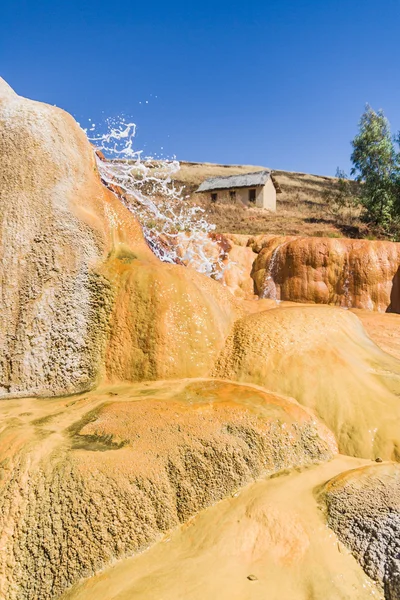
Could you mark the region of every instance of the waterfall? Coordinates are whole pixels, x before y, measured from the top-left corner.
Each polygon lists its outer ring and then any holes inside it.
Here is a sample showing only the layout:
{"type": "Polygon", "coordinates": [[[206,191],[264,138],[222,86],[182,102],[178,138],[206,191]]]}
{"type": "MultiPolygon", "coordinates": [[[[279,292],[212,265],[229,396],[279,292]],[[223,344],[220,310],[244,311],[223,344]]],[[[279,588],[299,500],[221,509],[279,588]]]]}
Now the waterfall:
{"type": "Polygon", "coordinates": [[[353,302],[350,291],[350,284],[352,279],[354,275],[353,271],[350,268],[350,262],[348,254],[347,259],[344,267],[343,274],[343,290],[344,304],[343,308],[350,308],[353,306],[353,302]]]}
{"type": "Polygon", "coordinates": [[[278,304],[281,300],[277,298],[277,292],[276,285],[274,279],[274,272],[276,260],[278,253],[279,249],[288,242],[283,242],[276,247],[272,253],[267,272],[261,295],[261,298],[265,298],[274,299],[278,304]]]}

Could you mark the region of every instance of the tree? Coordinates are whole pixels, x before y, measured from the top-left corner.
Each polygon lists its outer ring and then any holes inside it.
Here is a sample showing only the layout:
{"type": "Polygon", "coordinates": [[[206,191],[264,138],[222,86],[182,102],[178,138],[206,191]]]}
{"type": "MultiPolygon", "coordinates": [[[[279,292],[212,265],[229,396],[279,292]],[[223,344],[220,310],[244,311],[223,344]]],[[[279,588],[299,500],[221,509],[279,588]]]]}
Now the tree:
{"type": "Polygon", "coordinates": [[[330,185],[327,189],[324,194],[327,209],[341,226],[345,227],[349,227],[353,226],[355,221],[359,219],[361,210],[358,194],[360,185],[349,179],[345,172],[338,167],[336,171],[336,175],[337,181],[335,185],[330,185]]]}
{"type": "Polygon", "coordinates": [[[381,226],[387,231],[399,224],[400,218],[399,202],[400,196],[400,154],[395,150],[400,140],[391,138],[390,125],[382,110],[375,112],[368,104],[359,124],[359,132],[352,142],[353,150],[351,157],[354,166],[351,171],[351,175],[356,175],[356,180],[363,183],[360,187],[360,203],[364,206],[366,219],[375,225],[381,226]]]}

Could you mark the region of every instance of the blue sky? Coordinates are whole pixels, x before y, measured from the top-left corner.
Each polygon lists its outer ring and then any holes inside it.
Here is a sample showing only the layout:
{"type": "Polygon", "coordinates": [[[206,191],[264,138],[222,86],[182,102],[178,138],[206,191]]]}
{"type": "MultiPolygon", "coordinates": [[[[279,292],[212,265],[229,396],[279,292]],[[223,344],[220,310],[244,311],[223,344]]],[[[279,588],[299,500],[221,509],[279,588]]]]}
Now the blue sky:
{"type": "Polygon", "coordinates": [[[182,160],[261,165],[275,168],[331,175],[338,165],[349,171],[350,141],[356,132],[358,120],[366,102],[385,111],[394,131],[400,129],[400,0],[338,0],[204,1],[194,3],[179,1],[97,1],[2,0],[0,12],[0,73],[19,94],[61,106],[85,124],[90,117],[97,122],[106,116],[115,117],[121,114],[131,116],[138,126],[137,146],[149,154],[175,155],[182,160]]]}

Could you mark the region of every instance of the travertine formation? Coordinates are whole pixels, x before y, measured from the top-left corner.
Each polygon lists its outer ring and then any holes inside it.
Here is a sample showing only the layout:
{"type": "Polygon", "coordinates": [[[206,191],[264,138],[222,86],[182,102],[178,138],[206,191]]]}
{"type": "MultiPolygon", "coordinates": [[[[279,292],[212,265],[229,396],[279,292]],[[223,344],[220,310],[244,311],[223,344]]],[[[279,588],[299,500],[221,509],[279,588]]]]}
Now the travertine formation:
{"type": "Polygon", "coordinates": [[[329,526],[336,532],[340,540],[349,548],[359,561],[368,575],[383,586],[387,600],[399,600],[400,596],[400,466],[396,464],[386,464],[356,469],[339,475],[327,483],[322,490],[321,499],[326,505],[329,526]]]}
{"type": "Polygon", "coordinates": [[[104,268],[103,272],[108,280],[113,282],[115,302],[110,316],[108,341],[105,356],[105,368],[106,378],[108,382],[207,376],[210,372],[234,321],[243,311],[230,292],[214,281],[182,266],[163,264],[153,258],[142,260],[130,251],[122,250],[111,256],[104,268]]]}
{"type": "Polygon", "coordinates": [[[382,241],[318,238],[303,238],[267,236],[253,242],[253,247],[259,246],[259,254],[254,263],[252,273],[257,294],[261,297],[273,297],[279,300],[332,304],[348,308],[361,308],[380,311],[400,312],[400,244],[382,241]]]}
{"type": "Polygon", "coordinates": [[[93,267],[107,248],[107,234],[100,220],[104,217],[104,199],[107,194],[97,177],[94,158],[83,132],[69,115],[58,109],[19,97],[0,79],[0,220],[1,226],[0,251],[2,259],[0,265],[1,296],[0,331],[0,395],[70,393],[83,389],[95,382],[106,337],[106,324],[112,300],[110,285],[93,267]]]}
{"type": "Polygon", "coordinates": [[[329,459],[337,452],[336,440],[328,430],[294,402],[249,386],[242,386],[229,382],[204,380],[197,382],[178,382],[161,385],[128,386],[112,392],[94,393],[69,400],[14,401],[11,408],[4,404],[0,407],[3,429],[0,435],[1,465],[0,523],[2,555],[0,570],[0,596],[12,600],[51,600],[81,578],[92,575],[115,560],[142,550],[168,530],[186,521],[202,509],[230,494],[259,476],[290,467],[308,465],[329,459]]]}
{"type": "Polygon", "coordinates": [[[373,459],[377,457],[396,460],[400,454],[400,362],[382,351],[366,336],[359,320],[350,312],[326,306],[291,307],[260,312],[237,321],[213,372],[216,376],[262,385],[268,389],[291,396],[314,411],[336,435],[340,451],[345,454],[373,459]]]}
{"type": "Polygon", "coordinates": [[[4,81],[0,79],[0,250],[2,258],[0,272],[2,310],[0,314],[0,396],[37,394],[50,396],[88,390],[105,377],[129,380],[207,375],[233,321],[240,311],[231,294],[217,283],[181,267],[161,265],[144,241],[140,227],[133,216],[101,182],[97,172],[93,151],[84,134],[72,117],[60,109],[24,99],[16,95],[4,81]]]}
{"type": "Polygon", "coordinates": [[[344,470],[358,468],[363,461],[340,456],[331,461],[306,469],[295,469],[258,480],[237,493],[202,512],[186,526],[178,529],[141,555],[121,561],[105,571],[81,583],[64,596],[62,600],[160,600],[174,600],[178,598],[232,600],[252,599],[291,600],[382,600],[384,596],[382,591],[364,572],[350,552],[327,526],[316,492],[325,482],[344,470]]]}
{"type": "MultiPolygon", "coordinates": [[[[338,600],[371,598],[397,598],[397,503],[397,467],[345,476],[345,487],[333,478],[350,468],[368,465],[372,459],[399,461],[400,449],[400,348],[392,333],[400,326],[400,316],[379,314],[379,323],[359,312],[372,338],[393,356],[384,352],[367,336],[359,319],[352,312],[328,306],[277,305],[277,298],[399,312],[398,244],[299,238],[219,236],[217,242],[232,260],[220,284],[188,267],[160,262],[145,243],[139,223],[115,194],[101,184],[92,147],[75,121],[60,109],[20,98],[0,79],[0,282],[1,286],[0,351],[0,596],[12,600],[56,600],[85,577],[96,576],[118,559],[128,559],[207,508],[199,523],[181,530],[191,575],[180,592],[164,572],[179,573],[179,543],[172,555],[156,544],[163,556],[145,567],[156,587],[143,577],[96,588],[96,600],[123,600],[233,598],[239,588],[241,597],[303,598],[330,596],[338,600]],[[220,552],[219,576],[213,581],[200,583],[192,565],[217,563],[220,552]],[[238,489],[267,474],[277,475],[276,480],[256,482],[236,504],[238,489]],[[208,518],[208,507],[225,498],[220,521],[208,518]],[[336,536],[326,527],[326,519],[349,550],[341,557],[336,536]],[[253,290],[264,296],[267,282],[271,299],[254,299],[253,290]],[[260,584],[259,596],[250,596],[247,586],[260,584]],[[249,565],[268,574],[264,577],[244,570],[249,565]],[[317,507],[317,497],[327,509],[326,518],[317,507]],[[376,544],[369,535],[384,528],[376,544]],[[349,551],[353,552],[372,580],[367,577],[349,551]],[[357,509],[363,509],[362,519],[354,521],[357,509]],[[339,450],[347,455],[330,462],[339,450]],[[222,581],[231,581],[222,595],[222,581]]],[[[92,599],[91,580],[83,585],[76,598],[92,599]]]]}

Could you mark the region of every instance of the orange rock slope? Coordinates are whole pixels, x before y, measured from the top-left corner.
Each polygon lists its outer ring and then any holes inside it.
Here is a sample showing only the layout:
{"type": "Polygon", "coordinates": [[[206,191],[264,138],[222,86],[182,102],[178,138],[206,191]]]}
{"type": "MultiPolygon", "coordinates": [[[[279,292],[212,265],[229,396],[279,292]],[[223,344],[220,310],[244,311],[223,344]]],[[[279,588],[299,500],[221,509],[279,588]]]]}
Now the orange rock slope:
{"type": "Polygon", "coordinates": [[[74,583],[97,572],[115,561],[143,550],[171,529],[186,521],[202,509],[231,494],[257,477],[291,467],[307,466],[331,459],[337,450],[334,438],[328,429],[292,401],[250,386],[212,380],[126,385],[65,399],[22,399],[3,401],[0,406],[1,431],[0,436],[0,525],[2,556],[0,567],[0,597],[10,600],[53,600],[74,583]]]}
{"type": "Polygon", "coordinates": [[[240,309],[229,292],[217,283],[183,267],[163,265],[148,248],[136,219],[100,181],[92,149],[84,133],[70,115],[59,109],[18,97],[4,81],[0,80],[0,236],[2,309],[0,315],[0,396],[22,394],[60,395],[89,389],[105,377],[133,380],[148,378],[206,375],[240,309]]]}
{"type": "MultiPolygon", "coordinates": [[[[396,591],[397,581],[391,566],[383,578],[368,579],[353,557],[337,557],[338,538],[327,530],[327,522],[342,536],[331,514],[318,512],[314,488],[353,466],[365,466],[372,459],[400,460],[400,362],[377,346],[364,332],[361,321],[349,311],[327,306],[280,306],[272,299],[254,300],[250,271],[254,258],[253,277],[259,292],[276,280],[277,296],[299,301],[324,302],[397,310],[397,244],[326,240],[229,239],[226,248],[234,259],[221,284],[187,267],[159,262],[145,242],[139,224],[118,198],[101,184],[92,147],[74,120],[60,109],[20,98],[0,79],[0,270],[1,292],[0,333],[0,533],[0,596],[12,600],[54,600],[83,579],[139,552],[214,503],[225,498],[225,527],[212,517],[203,542],[197,533],[191,551],[185,553],[192,565],[208,556],[228,569],[202,590],[193,569],[182,598],[218,597],[231,568],[242,597],[248,597],[248,582],[239,558],[251,556],[252,564],[278,575],[265,577],[255,597],[282,598],[282,593],[300,600],[332,592],[335,599],[382,597],[384,584],[396,591]],[[254,479],[295,469],[288,484],[260,482],[269,502],[251,492],[238,505],[229,497],[254,479]],[[226,549],[237,534],[237,559],[226,559],[226,549]],[[303,509],[296,514],[297,489],[302,489],[303,509]],[[351,456],[329,464],[338,450],[351,456]],[[286,523],[280,505],[287,506],[292,518],[286,523]],[[218,538],[217,550],[209,551],[218,538]]],[[[179,598],[175,582],[160,574],[159,597],[179,598]]],[[[180,567],[165,560],[174,557],[161,545],[159,562],[173,575],[180,567]]],[[[390,352],[399,350],[386,329],[385,335],[372,334],[390,352]]],[[[153,597],[148,585],[131,592],[143,600],[153,597]]],[[[118,597],[118,582],[112,593],[96,592],[98,600],[118,597]]],[[[378,498],[382,506],[390,495],[390,486],[378,498]]],[[[343,537],[352,552],[354,540],[343,537]]],[[[372,333],[375,327],[360,313],[372,333]]],[[[92,598],[89,581],[85,598],[92,598]]]]}
{"type": "Polygon", "coordinates": [[[400,362],[377,347],[367,336],[358,318],[349,311],[326,306],[292,306],[260,312],[237,320],[214,369],[215,376],[262,385],[275,392],[291,396],[314,412],[335,434],[341,452],[348,455],[370,458],[398,459],[400,455],[400,362]]]}
{"type": "MultiPolygon", "coordinates": [[[[348,308],[360,308],[379,311],[400,312],[400,244],[382,241],[318,238],[292,238],[269,236],[262,241],[260,250],[252,270],[256,293],[261,297],[272,297],[278,300],[332,304],[348,308]]],[[[258,246],[255,240],[253,247],[258,246]]]]}
{"type": "Polygon", "coordinates": [[[339,538],[352,552],[357,558],[368,575],[383,586],[385,597],[389,600],[397,600],[400,596],[400,464],[380,464],[372,466],[365,466],[338,475],[326,483],[320,491],[321,503],[327,514],[329,526],[336,532],[339,538]]]}

